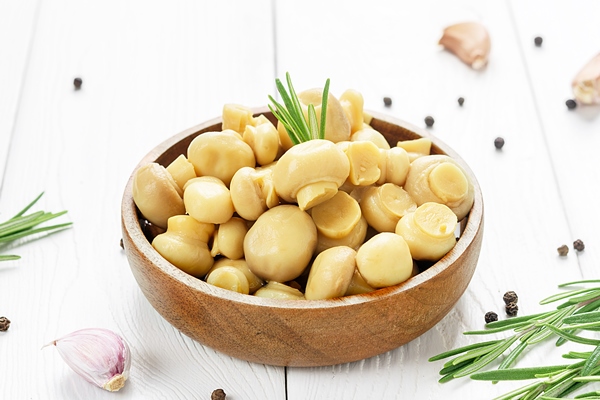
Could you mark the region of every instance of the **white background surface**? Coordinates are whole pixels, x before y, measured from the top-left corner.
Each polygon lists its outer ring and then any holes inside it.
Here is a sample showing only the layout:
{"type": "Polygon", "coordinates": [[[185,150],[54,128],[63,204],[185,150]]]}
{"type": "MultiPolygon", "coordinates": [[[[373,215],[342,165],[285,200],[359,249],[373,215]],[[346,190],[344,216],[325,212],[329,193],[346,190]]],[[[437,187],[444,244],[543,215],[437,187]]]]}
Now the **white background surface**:
{"type": "MultiPolygon", "coordinates": [[[[13,321],[9,331],[0,334],[0,398],[14,399],[208,399],[215,388],[223,388],[230,399],[488,399],[524,384],[474,382],[464,379],[438,385],[440,362],[429,363],[429,356],[477,340],[461,332],[481,328],[486,310],[503,311],[502,293],[512,289],[519,294],[520,315],[546,310],[537,301],[557,291],[559,282],[600,277],[600,215],[597,211],[600,186],[597,150],[600,146],[600,106],[567,110],[565,100],[571,97],[570,82],[580,68],[600,50],[600,3],[592,0],[574,2],[522,1],[315,1],[290,2],[252,1],[84,1],[0,0],[0,221],[8,219],[42,191],[46,192],[36,209],[70,211],[60,221],[73,221],[73,228],[41,240],[27,241],[17,248],[0,246],[1,253],[19,253],[23,259],[0,264],[0,313],[13,321]],[[425,115],[436,118],[432,132],[461,154],[476,174],[484,194],[486,228],[478,268],[466,293],[445,319],[421,337],[393,351],[360,362],[320,368],[284,368],[253,364],[231,358],[184,337],[153,310],[138,288],[120,246],[120,201],[125,184],[136,164],[152,147],[182,130],[219,115],[224,102],[255,106],[266,105],[276,79],[289,71],[298,90],[322,85],[328,77],[335,96],[352,87],[364,95],[366,109],[384,112],[422,127],[425,115]],[[106,327],[123,335],[133,350],[131,376],[124,390],[111,394],[88,384],[71,371],[52,348],[39,350],[46,342],[83,327],[106,327]],[[467,20],[476,20],[487,26],[493,42],[490,63],[483,71],[473,71],[436,44],[445,25],[467,20]],[[565,242],[571,249],[567,257],[558,257],[556,248],[565,242]],[[571,243],[580,237],[587,249],[577,254],[571,243]],[[505,148],[497,152],[493,143],[497,136],[505,137],[505,148]],[[83,79],[82,89],[75,92],[72,82],[77,75],[83,79]],[[394,100],[390,109],[383,106],[384,95],[394,100]],[[537,35],[544,37],[542,48],[533,45],[537,35]],[[461,96],[466,100],[462,108],[455,101],[461,96]]],[[[563,351],[550,344],[525,355],[522,366],[558,359],[563,351]]]]}

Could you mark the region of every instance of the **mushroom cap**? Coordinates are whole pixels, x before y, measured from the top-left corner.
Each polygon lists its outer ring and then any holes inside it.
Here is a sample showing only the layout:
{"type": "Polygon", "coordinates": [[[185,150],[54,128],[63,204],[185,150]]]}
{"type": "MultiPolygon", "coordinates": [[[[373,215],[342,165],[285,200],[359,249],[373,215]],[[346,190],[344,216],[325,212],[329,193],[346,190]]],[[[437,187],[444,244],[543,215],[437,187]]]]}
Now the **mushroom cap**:
{"type": "MultiPolygon", "coordinates": [[[[333,142],[345,141],[349,140],[351,133],[351,124],[339,100],[330,92],[328,95],[325,130],[325,139],[329,140],[333,142]]],[[[308,104],[314,104],[317,119],[320,124],[322,97],[322,89],[318,88],[313,88],[298,93],[298,98],[301,102],[305,117],[308,113],[308,104]]]]}
{"type": "Polygon", "coordinates": [[[185,207],[180,192],[181,190],[168,171],[161,165],[157,163],[149,163],[139,168],[133,180],[132,195],[135,203],[144,217],[153,224],[163,228],[167,227],[168,220],[171,216],[185,214],[185,207]]]}
{"type": "Polygon", "coordinates": [[[297,206],[293,205],[280,205],[269,210],[262,214],[249,230],[244,239],[244,254],[249,267],[254,274],[268,281],[286,282],[297,278],[309,264],[315,249],[317,240],[317,231],[311,217],[297,206]]]}
{"type": "Polygon", "coordinates": [[[295,145],[282,156],[275,165],[273,171],[273,182],[277,193],[280,197],[289,202],[295,202],[298,191],[308,185],[321,182],[332,182],[339,188],[345,181],[349,174],[350,167],[348,159],[344,152],[329,140],[316,139],[295,145]]]}
{"type": "Polygon", "coordinates": [[[194,166],[195,172],[197,176],[213,176],[218,178],[228,186],[233,176],[237,170],[245,166],[254,167],[256,163],[254,153],[252,149],[248,144],[244,142],[240,134],[232,130],[225,130],[220,132],[206,132],[194,138],[188,147],[187,154],[187,158],[194,166]]]}

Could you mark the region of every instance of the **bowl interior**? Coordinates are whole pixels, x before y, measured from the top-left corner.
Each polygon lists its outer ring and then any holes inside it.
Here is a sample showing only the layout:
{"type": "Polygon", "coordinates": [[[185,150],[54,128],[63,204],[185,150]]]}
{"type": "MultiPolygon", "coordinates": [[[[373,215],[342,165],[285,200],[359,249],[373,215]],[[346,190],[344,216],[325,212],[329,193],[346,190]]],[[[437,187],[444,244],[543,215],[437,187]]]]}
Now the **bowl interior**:
{"type": "MultiPolygon", "coordinates": [[[[371,126],[386,137],[391,146],[395,146],[398,141],[426,137],[432,140],[431,154],[446,154],[458,161],[470,177],[475,189],[475,201],[470,213],[460,224],[460,237],[453,249],[436,263],[420,265],[422,272],[403,283],[366,294],[343,297],[338,299],[314,301],[275,300],[239,294],[210,285],[185,273],[162,258],[152,247],[139,224],[141,216],[132,199],[131,192],[133,173],[125,189],[122,205],[123,244],[133,273],[142,291],[153,307],[171,324],[189,337],[226,354],[249,361],[282,366],[325,366],[359,360],[397,348],[426,332],[447,314],[467,288],[476,267],[483,233],[483,203],[480,188],[470,168],[453,150],[425,130],[387,116],[372,113],[371,126]]],[[[139,164],[136,169],[150,162],[157,162],[165,166],[182,154],[186,154],[188,145],[196,136],[205,132],[221,130],[221,119],[217,118],[175,135],[152,150],[139,164]]],[[[256,109],[256,114],[264,114],[275,123],[274,118],[267,108],[256,109]]]]}

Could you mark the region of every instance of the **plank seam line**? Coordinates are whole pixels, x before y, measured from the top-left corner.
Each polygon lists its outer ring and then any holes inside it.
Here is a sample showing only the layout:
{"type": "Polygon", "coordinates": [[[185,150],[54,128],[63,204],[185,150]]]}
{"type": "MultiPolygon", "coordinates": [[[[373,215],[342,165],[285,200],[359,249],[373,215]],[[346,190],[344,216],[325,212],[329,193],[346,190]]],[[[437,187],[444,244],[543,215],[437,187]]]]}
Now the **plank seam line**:
{"type": "MultiPolygon", "coordinates": [[[[516,35],[517,45],[523,67],[525,72],[530,93],[533,100],[534,108],[537,120],[541,130],[543,143],[551,165],[551,173],[558,193],[558,197],[563,215],[565,219],[569,236],[573,238],[573,230],[568,215],[559,180],[557,175],[554,161],[547,138],[545,126],[542,119],[540,109],[537,100],[537,98],[528,64],[527,65],[524,48],[520,40],[519,28],[516,20],[512,5],[512,0],[507,1],[508,10],[515,35],[516,35]]],[[[577,257],[577,264],[581,278],[583,278],[583,272],[579,257],[577,257]]]]}
{"type": "Polygon", "coordinates": [[[16,109],[14,113],[9,133],[9,141],[7,155],[6,157],[2,179],[0,182],[0,194],[2,194],[4,185],[5,184],[10,156],[12,146],[13,146],[18,117],[20,112],[22,97],[28,73],[30,66],[30,62],[33,50],[33,44],[35,41],[41,5],[41,0],[38,0],[35,7],[31,37],[28,44],[23,72],[19,86],[16,103],[16,109]]]}

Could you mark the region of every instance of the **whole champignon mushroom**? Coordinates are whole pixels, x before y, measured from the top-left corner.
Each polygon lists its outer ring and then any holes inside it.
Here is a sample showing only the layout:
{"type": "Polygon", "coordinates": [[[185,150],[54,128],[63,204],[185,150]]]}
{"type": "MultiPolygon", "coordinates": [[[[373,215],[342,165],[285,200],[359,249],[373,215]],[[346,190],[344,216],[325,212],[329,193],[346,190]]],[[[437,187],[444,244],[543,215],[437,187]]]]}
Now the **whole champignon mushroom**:
{"type": "Polygon", "coordinates": [[[316,206],[311,209],[311,216],[319,233],[329,238],[338,239],[347,236],[352,232],[359,222],[362,216],[360,207],[357,201],[347,193],[339,190],[332,198],[316,206]]]}
{"type": "Polygon", "coordinates": [[[317,244],[315,252],[317,254],[329,248],[339,246],[346,246],[357,250],[364,242],[368,229],[368,224],[365,218],[362,216],[356,225],[348,235],[338,238],[331,238],[326,236],[319,232],[317,236],[317,244]]]}
{"type": "Polygon", "coordinates": [[[274,207],[279,204],[279,198],[275,190],[273,182],[273,168],[262,168],[256,169],[249,167],[241,167],[234,175],[230,184],[230,190],[232,202],[236,212],[243,218],[249,221],[254,221],[263,213],[268,209],[274,207]]]}
{"type": "Polygon", "coordinates": [[[260,278],[255,275],[249,268],[247,263],[245,259],[241,259],[233,260],[226,258],[218,258],[214,263],[212,268],[207,274],[208,277],[213,271],[217,269],[225,266],[235,268],[241,271],[245,276],[248,282],[249,288],[249,293],[252,294],[264,285],[264,281],[260,278]]]}
{"type": "Polygon", "coordinates": [[[397,225],[395,232],[404,238],[408,245],[412,256],[416,260],[422,260],[437,261],[445,255],[456,244],[455,231],[457,224],[457,218],[453,211],[445,205],[437,203],[429,202],[421,205],[414,212],[407,214],[401,218],[397,225]]]}
{"type": "Polygon", "coordinates": [[[273,169],[273,181],[277,194],[287,202],[297,202],[301,210],[305,210],[331,198],[337,193],[339,187],[344,183],[348,176],[350,167],[348,159],[344,152],[329,140],[316,139],[295,145],[278,160],[273,169]]]}
{"type": "Polygon", "coordinates": [[[142,214],[149,222],[162,228],[166,228],[168,219],[175,215],[185,214],[185,209],[183,200],[181,196],[181,190],[168,171],[161,165],[157,163],[150,163],[139,168],[134,177],[132,188],[132,195],[135,203],[142,214]]]}
{"type": "Polygon", "coordinates": [[[249,282],[243,272],[236,268],[231,266],[224,266],[213,270],[206,276],[206,282],[212,285],[228,290],[244,294],[249,294],[249,282]]]}
{"type": "Polygon", "coordinates": [[[349,141],[369,141],[375,144],[378,148],[383,149],[390,149],[390,146],[385,137],[378,131],[367,125],[364,125],[363,127],[352,134],[349,141]]]}
{"type": "MultiPolygon", "coordinates": [[[[349,140],[351,133],[351,124],[339,100],[330,92],[328,94],[326,118],[325,131],[325,139],[335,143],[349,140]]],[[[297,95],[301,103],[306,118],[308,111],[308,104],[314,104],[317,119],[320,125],[321,106],[323,89],[317,88],[304,90],[297,95]]]]}
{"type": "Polygon", "coordinates": [[[405,149],[407,152],[409,157],[409,161],[412,162],[419,157],[424,156],[430,155],[432,142],[429,138],[422,137],[417,139],[407,140],[397,142],[397,147],[405,149]]]}
{"type": "Polygon", "coordinates": [[[310,216],[295,205],[280,205],[269,210],[262,214],[250,228],[244,239],[244,254],[249,267],[254,274],[267,281],[287,282],[297,278],[309,264],[315,249],[317,240],[317,230],[310,216]]]}
{"type": "Polygon", "coordinates": [[[171,175],[183,193],[183,189],[188,180],[192,179],[196,177],[194,167],[187,159],[182,153],[172,162],[165,168],[171,175]]]}
{"type": "Polygon", "coordinates": [[[270,281],[264,286],[256,291],[254,295],[258,297],[265,298],[289,300],[303,300],[305,299],[304,295],[301,291],[297,289],[281,283],[274,281],[270,281]]]}
{"type": "Polygon", "coordinates": [[[387,183],[381,186],[374,186],[370,187],[363,192],[360,202],[360,206],[362,213],[369,225],[379,232],[394,232],[398,221],[406,214],[415,210],[417,205],[408,193],[401,187],[392,183],[387,183]]]}
{"type": "Polygon", "coordinates": [[[226,222],[219,225],[214,235],[213,245],[211,249],[211,255],[214,257],[221,255],[233,260],[240,259],[244,256],[243,245],[244,238],[248,230],[246,222],[243,218],[233,217],[226,222]]]}
{"type": "Polygon", "coordinates": [[[348,158],[350,167],[348,180],[352,185],[359,186],[367,186],[376,182],[381,177],[381,172],[379,168],[380,160],[380,150],[373,142],[367,141],[343,141],[336,144],[345,153],[348,158]]]}
{"type": "Polygon", "coordinates": [[[187,215],[179,215],[169,218],[168,223],[167,231],[158,235],[153,239],[152,244],[156,251],[168,261],[185,272],[196,277],[203,277],[213,265],[214,260],[210,253],[207,243],[212,235],[214,230],[214,224],[202,223],[187,215]]]}
{"type": "Polygon", "coordinates": [[[376,290],[367,283],[362,276],[356,267],[351,280],[351,281],[344,295],[345,296],[354,295],[358,294],[369,293],[376,290]]]}
{"type": "Polygon", "coordinates": [[[463,219],[471,209],[474,199],[474,187],[468,176],[459,164],[453,159],[446,155],[429,155],[420,157],[412,162],[404,187],[418,206],[428,202],[435,202],[447,205],[456,215],[459,221],[463,219]]]}
{"type": "Polygon", "coordinates": [[[209,176],[203,176],[189,180],[184,188],[184,200],[185,208],[188,214],[200,222],[218,224],[222,224],[228,221],[233,216],[234,210],[229,189],[225,185],[220,179],[209,176]]]}
{"type": "Polygon", "coordinates": [[[343,296],[346,292],[352,280],[353,275],[356,268],[356,251],[350,247],[344,246],[339,246],[328,249],[319,254],[313,262],[309,274],[304,297],[308,300],[321,300],[334,298],[343,296]]]}
{"type": "Polygon", "coordinates": [[[394,233],[384,232],[374,236],[362,245],[357,252],[356,259],[357,267],[361,275],[368,284],[374,288],[381,288],[396,285],[410,278],[413,270],[413,262],[408,245],[402,237],[394,233]]]}
{"type": "Polygon", "coordinates": [[[226,130],[219,132],[206,132],[194,138],[188,147],[187,154],[187,158],[194,165],[196,176],[212,176],[220,179],[228,187],[231,179],[237,170],[245,166],[254,167],[256,163],[254,153],[252,149],[248,144],[244,142],[240,134],[232,130],[226,130]]]}
{"type": "Polygon", "coordinates": [[[351,135],[363,128],[364,120],[363,112],[364,104],[364,99],[361,93],[353,89],[348,89],[340,96],[339,101],[351,125],[351,135]]]}
{"type": "Polygon", "coordinates": [[[383,185],[385,183],[392,183],[399,186],[404,186],[410,167],[410,161],[408,153],[405,149],[398,147],[388,149],[380,149],[380,162],[379,167],[381,174],[379,179],[376,183],[379,185],[383,185]]]}
{"type": "Polygon", "coordinates": [[[261,115],[255,119],[255,125],[246,125],[242,138],[252,149],[254,153],[256,161],[259,165],[267,165],[274,161],[279,153],[280,148],[279,139],[279,134],[275,126],[263,115],[261,115]]]}

